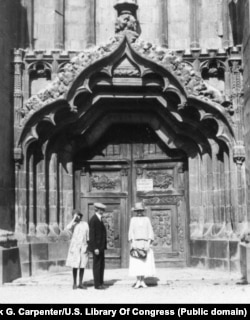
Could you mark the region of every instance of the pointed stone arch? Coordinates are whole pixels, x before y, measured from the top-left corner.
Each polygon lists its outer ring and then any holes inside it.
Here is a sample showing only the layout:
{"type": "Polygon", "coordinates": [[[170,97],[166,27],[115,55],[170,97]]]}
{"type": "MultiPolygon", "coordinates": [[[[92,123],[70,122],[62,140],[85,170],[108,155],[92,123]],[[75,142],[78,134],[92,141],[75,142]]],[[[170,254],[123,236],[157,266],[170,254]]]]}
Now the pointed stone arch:
{"type": "MultiPolygon", "coordinates": [[[[231,120],[224,108],[202,93],[202,89],[197,89],[204,85],[203,80],[189,68],[185,68],[184,64],[169,50],[156,48],[152,49],[150,45],[137,41],[131,41],[129,31],[125,35],[116,38],[111,44],[112,51],[107,54],[99,54],[100,48],[88,54],[89,60],[85,61],[87,54],[83,54],[72,60],[65,70],[51,85],[36,96],[31,97],[26,104],[26,108],[30,111],[25,114],[23,127],[19,141],[19,145],[25,145],[26,141],[38,140],[37,129],[43,122],[52,124],[57,132],[57,125],[55,121],[59,121],[61,112],[67,114],[67,107],[72,113],[69,122],[77,122],[101,100],[108,100],[112,95],[114,99],[154,99],[180,123],[184,123],[198,128],[202,121],[209,118],[215,121],[218,125],[217,138],[222,139],[232,147],[235,139],[234,132],[231,120]],[[187,116],[197,111],[199,115],[195,120],[187,116]],[[75,67],[78,63],[77,73],[72,71],[75,67]],[[188,86],[193,81],[195,85],[188,86]],[[124,95],[124,90],[130,91],[124,95]],[[82,60],[86,65],[82,67],[82,60]]],[[[65,116],[62,120],[67,123],[65,116]]]]}
{"type": "Polygon", "coordinates": [[[23,115],[23,121],[16,149],[23,152],[26,200],[18,204],[23,212],[23,229],[28,236],[41,237],[47,240],[68,238],[63,229],[70,217],[70,211],[76,204],[75,199],[80,191],[74,188],[74,160],[79,151],[92,148],[113,125],[140,124],[150,127],[167,149],[183,157],[188,164],[188,207],[186,220],[190,223],[187,234],[193,239],[203,239],[221,237],[227,238],[234,234],[237,228],[232,228],[231,220],[237,221],[236,213],[238,204],[238,196],[235,192],[235,186],[231,186],[231,181],[236,181],[240,177],[233,159],[240,156],[242,150],[237,144],[232,120],[223,106],[223,97],[218,95],[215,89],[207,87],[200,75],[170,50],[157,47],[132,37],[130,31],[113,38],[108,45],[89,50],[80,54],[68,63],[49,87],[27,101],[23,115]]]}

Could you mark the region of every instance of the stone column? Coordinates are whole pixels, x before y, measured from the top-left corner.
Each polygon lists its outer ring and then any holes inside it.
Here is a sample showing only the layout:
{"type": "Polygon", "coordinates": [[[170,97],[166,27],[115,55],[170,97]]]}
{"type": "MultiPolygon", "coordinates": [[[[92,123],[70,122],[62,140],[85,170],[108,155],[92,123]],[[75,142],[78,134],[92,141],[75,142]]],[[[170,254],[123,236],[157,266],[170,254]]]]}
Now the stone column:
{"type": "Polygon", "coordinates": [[[27,162],[26,166],[27,174],[27,202],[28,222],[28,232],[29,238],[31,238],[35,237],[36,231],[36,201],[35,192],[34,188],[36,184],[36,174],[34,166],[34,156],[33,154],[31,155],[27,155],[26,162],[27,162]]]}
{"type": "Polygon", "coordinates": [[[33,49],[34,43],[33,44],[34,38],[34,0],[22,0],[23,10],[22,14],[21,27],[21,43],[24,48],[28,47],[33,49]]]}
{"type": "Polygon", "coordinates": [[[161,45],[168,47],[168,0],[160,0],[160,38],[161,45]]]}
{"type": "Polygon", "coordinates": [[[36,177],[36,206],[37,220],[36,233],[37,237],[38,237],[45,240],[47,239],[48,229],[47,219],[46,186],[46,167],[45,160],[41,157],[37,156],[39,157],[35,157],[36,177]]]}
{"type": "Polygon", "coordinates": [[[225,196],[225,203],[224,201],[225,207],[225,221],[228,232],[230,233],[232,232],[231,217],[231,211],[232,205],[231,200],[230,191],[232,187],[231,182],[230,163],[230,159],[228,154],[226,153],[228,152],[224,152],[223,162],[224,164],[224,171],[223,175],[224,175],[225,188],[224,192],[225,196]]]}
{"type": "Polygon", "coordinates": [[[64,49],[65,43],[65,0],[56,0],[55,7],[55,48],[58,49],[64,49]]]}
{"type": "Polygon", "coordinates": [[[85,17],[87,21],[86,22],[86,40],[87,46],[95,45],[96,43],[96,0],[87,0],[86,14],[85,17]]]}
{"type": "Polygon", "coordinates": [[[14,120],[15,126],[19,126],[20,124],[20,114],[22,107],[23,98],[22,91],[22,67],[23,63],[22,58],[22,51],[17,49],[14,53],[14,106],[15,116],[14,120]]]}
{"type": "Polygon", "coordinates": [[[190,0],[190,47],[193,48],[199,48],[200,46],[200,21],[199,17],[200,13],[200,0],[194,0],[196,1],[190,0]]]}
{"type": "Polygon", "coordinates": [[[229,53],[229,59],[228,59],[230,71],[231,93],[230,99],[232,104],[232,108],[233,114],[232,116],[234,124],[236,136],[236,144],[233,150],[233,157],[237,167],[237,204],[236,208],[237,212],[237,218],[236,223],[240,229],[244,228],[247,219],[246,206],[246,186],[244,165],[243,164],[245,160],[244,132],[243,131],[244,126],[243,103],[243,84],[241,62],[241,53],[239,48],[232,48],[229,53]]]}
{"type": "Polygon", "coordinates": [[[27,228],[26,209],[25,204],[26,206],[26,199],[25,194],[26,196],[25,181],[25,177],[24,179],[25,173],[24,166],[22,166],[22,152],[21,148],[14,148],[15,174],[15,227],[15,234],[17,239],[21,241],[25,240],[27,232],[27,228]]]}
{"type": "Polygon", "coordinates": [[[229,2],[232,0],[223,0],[222,3],[222,28],[223,28],[221,36],[222,38],[222,45],[224,48],[228,48],[232,43],[232,38],[230,30],[230,26],[229,11],[229,2]]]}
{"type": "Polygon", "coordinates": [[[60,233],[59,225],[58,224],[59,220],[58,213],[58,178],[57,165],[58,167],[57,160],[57,156],[56,154],[52,154],[50,158],[51,159],[47,159],[48,173],[45,175],[47,175],[48,183],[46,187],[47,196],[48,200],[49,220],[49,237],[53,237],[51,238],[57,237],[60,233]]]}
{"type": "Polygon", "coordinates": [[[74,164],[70,163],[67,166],[67,171],[60,163],[60,202],[61,208],[60,213],[61,211],[60,220],[60,226],[63,230],[69,222],[72,218],[72,217],[71,213],[74,206],[73,199],[73,165],[74,164]]]}

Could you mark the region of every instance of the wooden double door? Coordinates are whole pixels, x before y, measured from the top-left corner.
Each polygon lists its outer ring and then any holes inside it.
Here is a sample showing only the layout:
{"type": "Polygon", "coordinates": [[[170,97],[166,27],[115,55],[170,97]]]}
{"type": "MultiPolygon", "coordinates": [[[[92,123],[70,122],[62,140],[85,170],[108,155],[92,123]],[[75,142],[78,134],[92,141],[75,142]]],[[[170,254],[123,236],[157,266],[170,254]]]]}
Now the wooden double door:
{"type": "Polygon", "coordinates": [[[107,207],[104,217],[104,221],[107,230],[108,244],[108,249],[106,253],[106,263],[108,267],[128,267],[129,257],[128,231],[130,220],[133,215],[131,209],[135,202],[143,201],[147,209],[146,213],[151,220],[155,237],[153,248],[157,266],[186,266],[188,254],[186,226],[187,222],[187,189],[186,184],[187,168],[184,160],[169,156],[164,148],[158,141],[154,134],[148,130],[142,134],[143,129],[132,130],[123,132],[121,127],[117,132],[113,130],[109,135],[105,135],[97,146],[84,150],[80,153],[75,176],[76,205],[80,207],[88,221],[94,213],[93,203],[98,202],[104,203],[107,207]]]}

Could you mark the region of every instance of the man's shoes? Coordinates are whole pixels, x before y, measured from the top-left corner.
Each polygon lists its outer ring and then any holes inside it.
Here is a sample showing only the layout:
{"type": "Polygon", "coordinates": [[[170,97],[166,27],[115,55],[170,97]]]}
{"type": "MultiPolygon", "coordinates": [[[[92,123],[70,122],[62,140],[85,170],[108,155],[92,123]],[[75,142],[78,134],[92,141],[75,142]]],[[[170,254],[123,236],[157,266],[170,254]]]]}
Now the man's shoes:
{"type": "Polygon", "coordinates": [[[100,290],[105,290],[104,286],[102,285],[99,286],[94,288],[100,290]]]}
{"type": "Polygon", "coordinates": [[[82,284],[78,286],[79,289],[83,289],[86,290],[88,288],[82,284]]]}
{"type": "Polygon", "coordinates": [[[77,285],[75,283],[73,286],[73,290],[76,290],[77,289],[77,285]]]}

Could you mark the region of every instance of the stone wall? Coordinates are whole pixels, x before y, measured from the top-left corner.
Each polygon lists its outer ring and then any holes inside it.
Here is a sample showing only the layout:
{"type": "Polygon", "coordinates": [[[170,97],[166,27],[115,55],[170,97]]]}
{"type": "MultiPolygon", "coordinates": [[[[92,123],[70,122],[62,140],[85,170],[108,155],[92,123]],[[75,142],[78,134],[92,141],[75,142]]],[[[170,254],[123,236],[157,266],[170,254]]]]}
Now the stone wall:
{"type": "Polygon", "coordinates": [[[15,0],[11,1],[5,0],[0,0],[0,7],[0,75],[1,73],[0,82],[0,144],[1,148],[0,157],[0,229],[9,230],[14,230],[14,174],[13,151],[13,108],[12,110],[13,100],[13,50],[18,44],[19,37],[18,30],[18,20],[21,10],[20,1],[15,0]]]}
{"type": "MultiPolygon", "coordinates": [[[[16,223],[16,234],[28,236],[31,243],[25,243],[20,236],[20,248],[5,248],[0,253],[0,265],[5,266],[0,271],[3,281],[10,281],[20,273],[20,257],[22,274],[30,274],[40,268],[49,269],[49,261],[55,261],[52,265],[63,265],[65,257],[67,245],[54,242],[69,220],[70,211],[73,206],[73,168],[63,166],[64,162],[68,164],[67,159],[57,159],[54,154],[50,162],[46,159],[39,159],[39,155],[32,155],[20,168],[17,162],[15,171],[13,159],[13,78],[15,73],[16,84],[14,95],[16,107],[29,97],[29,82],[30,68],[26,70],[26,81],[19,87],[22,79],[21,72],[23,65],[16,60],[16,69],[12,71],[13,55],[13,48],[33,48],[38,56],[40,49],[48,50],[52,49],[81,50],[94,44],[105,43],[114,33],[114,24],[118,13],[114,8],[115,0],[0,0],[0,72],[5,76],[0,78],[0,146],[5,151],[0,153],[0,229],[14,230],[16,223]],[[16,173],[16,201],[14,197],[14,172],[16,173]],[[14,216],[14,208],[17,203],[16,220],[14,216]],[[14,272],[5,273],[13,268],[14,272]]],[[[249,128],[250,118],[250,91],[249,87],[250,63],[249,1],[245,0],[238,1],[238,6],[235,1],[213,0],[136,0],[139,7],[137,13],[142,38],[157,45],[162,44],[172,49],[184,49],[195,48],[200,47],[203,54],[208,49],[219,49],[218,55],[230,45],[240,43],[242,29],[245,25],[243,44],[244,48],[245,132],[245,141],[247,149],[246,165],[248,178],[246,185],[250,186],[250,132],[249,128]],[[236,6],[236,17],[227,5],[236,6]],[[232,24],[237,25],[236,29],[231,30],[232,24]]],[[[201,263],[206,266],[222,266],[228,268],[233,268],[228,261],[237,258],[237,243],[225,238],[230,229],[222,228],[237,222],[244,222],[245,212],[244,176],[241,171],[246,167],[234,166],[232,153],[225,153],[223,161],[214,161],[215,156],[190,160],[190,221],[198,224],[191,242],[191,263],[195,265],[201,263]],[[224,238],[219,240],[211,239],[215,232],[220,233],[224,238]],[[233,177],[234,187],[229,191],[230,182],[229,174],[233,177]],[[208,237],[201,240],[207,227],[208,237]],[[209,229],[209,223],[214,224],[213,229],[209,229]],[[197,167],[200,171],[198,176],[197,167]]],[[[240,79],[239,72],[230,65],[224,73],[228,75],[226,92],[238,97],[233,102],[236,111],[233,120],[239,132],[236,137],[237,141],[242,142],[241,124],[238,120],[241,111],[237,104],[239,96],[236,86],[240,79]]],[[[33,93],[39,92],[39,86],[56,76],[54,71],[59,69],[59,65],[67,62],[66,54],[61,52],[60,61],[52,65],[49,77],[45,69],[42,81],[31,87],[33,93]]],[[[248,201],[248,222],[250,219],[250,201],[248,201]]],[[[194,51],[190,51],[189,60],[193,59],[194,51]]],[[[35,71],[41,75],[40,65],[35,71]]],[[[14,129],[17,135],[20,130],[18,126],[14,129]]],[[[201,65],[197,58],[197,69],[201,65]]],[[[207,69],[214,69],[208,63],[207,69]]]]}
{"type": "Polygon", "coordinates": [[[244,12],[244,16],[241,17],[244,22],[243,43],[243,50],[244,72],[243,74],[244,78],[244,100],[245,107],[244,105],[245,133],[246,159],[247,182],[248,190],[248,195],[247,199],[248,199],[247,205],[248,211],[248,222],[250,219],[250,124],[250,85],[249,87],[250,79],[250,17],[250,12],[249,1],[241,1],[242,8],[241,12],[244,12]]]}
{"type": "MultiPolygon", "coordinates": [[[[26,16],[23,16],[22,27],[23,39],[26,39],[25,46],[27,45],[35,49],[52,49],[57,48],[69,50],[80,50],[96,43],[97,44],[105,43],[114,33],[114,24],[118,13],[114,10],[115,0],[47,0],[46,2],[39,0],[30,1],[28,0],[22,0],[23,7],[26,11],[26,16]]],[[[228,5],[227,1],[219,0],[195,0],[137,0],[138,7],[137,14],[139,22],[139,30],[145,40],[163,45],[167,45],[172,49],[185,49],[191,47],[200,47],[205,49],[214,48],[221,48],[232,45],[232,36],[229,15],[228,5]]]]}

